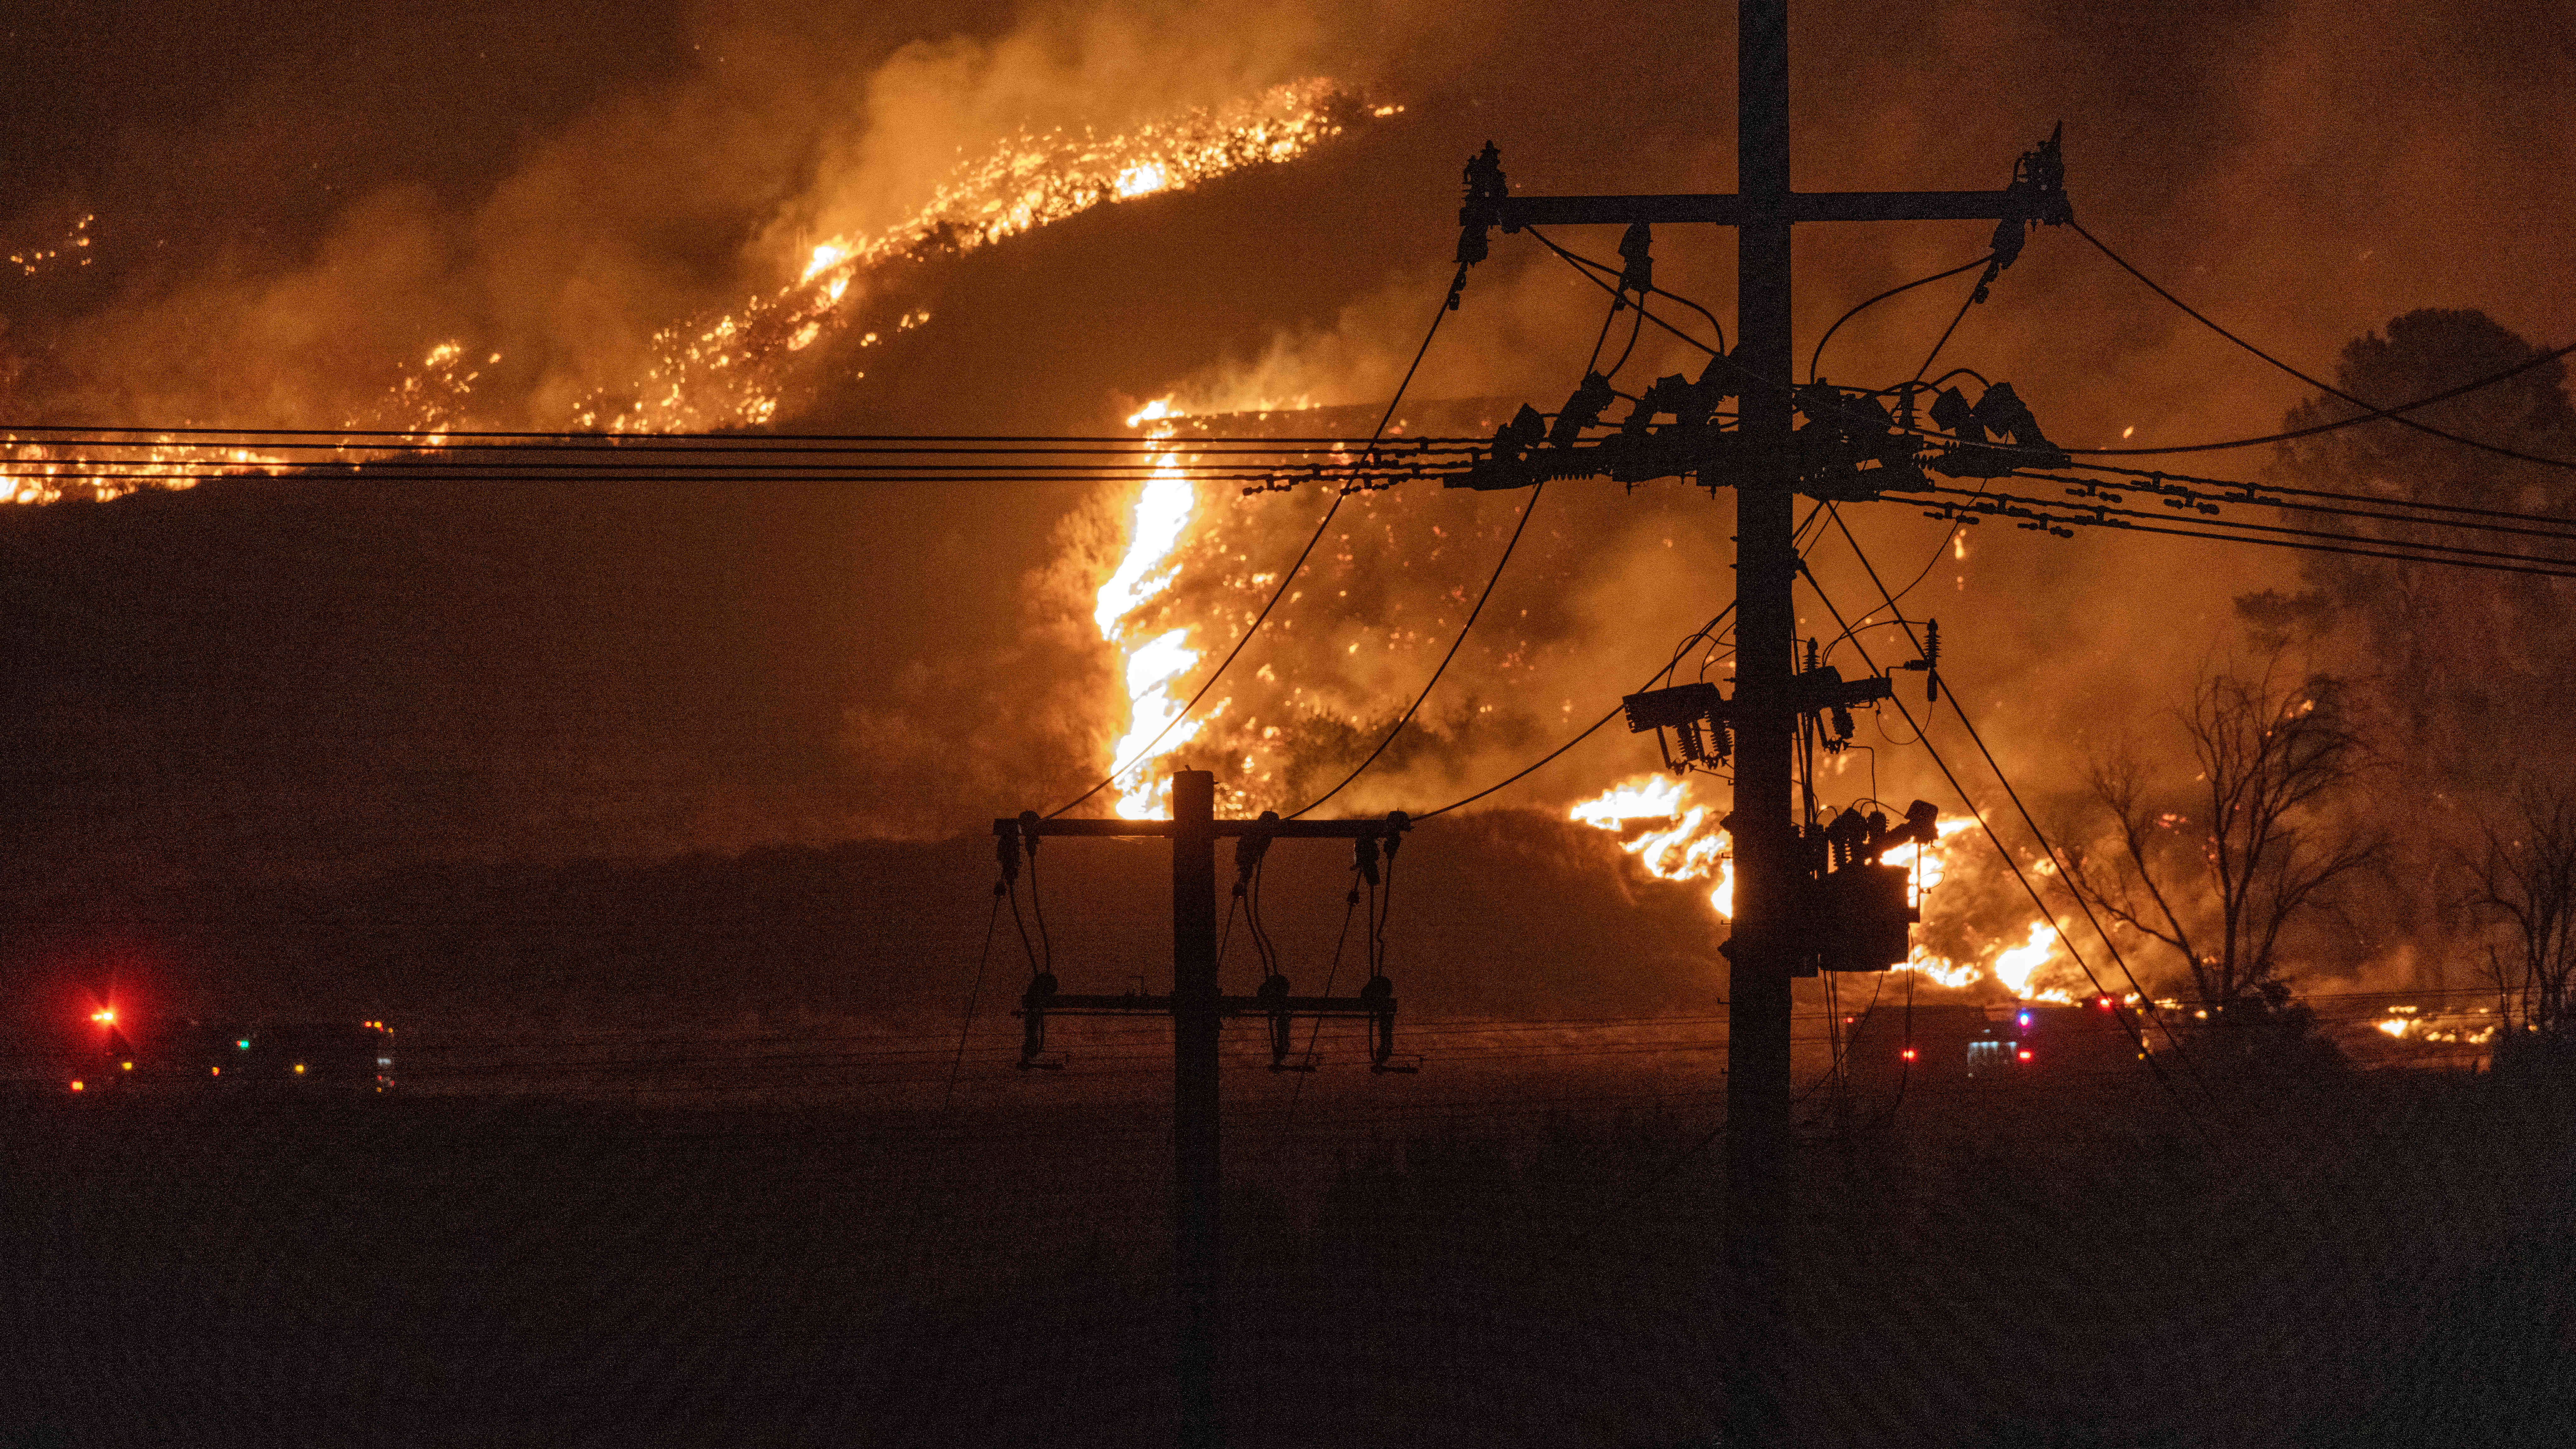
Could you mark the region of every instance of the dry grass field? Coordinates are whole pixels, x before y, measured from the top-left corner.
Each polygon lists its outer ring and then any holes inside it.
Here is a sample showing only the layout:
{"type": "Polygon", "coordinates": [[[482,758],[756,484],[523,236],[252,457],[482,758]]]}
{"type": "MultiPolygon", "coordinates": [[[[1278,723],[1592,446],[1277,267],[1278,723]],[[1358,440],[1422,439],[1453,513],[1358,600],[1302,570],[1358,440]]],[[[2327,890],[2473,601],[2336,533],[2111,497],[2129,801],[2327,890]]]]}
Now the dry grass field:
{"type": "MultiPolygon", "coordinates": [[[[1168,1436],[1166,1049],[1157,1030],[1119,1023],[1059,1029],[1064,1071],[1016,1073],[1003,1017],[947,1085],[955,1043],[922,1029],[560,1040],[546,1053],[461,1033],[405,1052],[406,1088],[385,1100],[16,1099],[1,1119],[0,1444],[372,1443],[433,1445],[1158,1443],[1168,1436]]],[[[2194,1080],[2178,1102],[2142,1077],[2009,1092],[1912,1091],[1901,1104],[1807,1101],[1794,1276],[1795,1351],[1807,1442],[1861,1444],[2560,1444],[2576,1402],[2576,1090],[2527,1077],[2363,1073],[2194,1080]]],[[[1711,1443],[1717,1387],[1720,1055],[1704,1022],[1610,1029],[1484,1021],[1424,1025],[1421,1075],[1372,1077],[1348,1041],[1312,1077],[1270,1074],[1248,1027],[1229,1061],[1230,1431],[1241,1445],[1711,1443]]]]}

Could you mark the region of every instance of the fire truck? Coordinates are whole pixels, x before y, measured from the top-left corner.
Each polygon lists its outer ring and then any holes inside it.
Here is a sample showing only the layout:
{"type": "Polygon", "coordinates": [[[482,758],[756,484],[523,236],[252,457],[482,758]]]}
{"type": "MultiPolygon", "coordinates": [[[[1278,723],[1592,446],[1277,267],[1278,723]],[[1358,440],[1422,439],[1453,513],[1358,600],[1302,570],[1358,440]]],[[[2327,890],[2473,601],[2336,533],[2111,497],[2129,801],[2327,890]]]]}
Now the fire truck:
{"type": "Polygon", "coordinates": [[[1854,1085],[1893,1089],[1901,1080],[1928,1087],[2071,1081],[2136,1068],[2145,1046],[2131,1034],[2132,1021],[2103,998],[2081,1005],[2020,1001],[1963,1005],[1878,1006],[1845,1025],[1847,1060],[1854,1085]]]}

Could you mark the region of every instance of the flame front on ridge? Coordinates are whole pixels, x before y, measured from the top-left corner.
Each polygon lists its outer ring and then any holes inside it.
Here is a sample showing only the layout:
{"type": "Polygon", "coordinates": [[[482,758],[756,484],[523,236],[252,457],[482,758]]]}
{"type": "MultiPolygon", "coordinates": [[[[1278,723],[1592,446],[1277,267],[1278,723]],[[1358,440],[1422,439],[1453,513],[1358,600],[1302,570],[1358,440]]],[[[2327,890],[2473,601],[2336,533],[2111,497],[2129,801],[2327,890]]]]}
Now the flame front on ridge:
{"type": "Polygon", "coordinates": [[[1345,129],[1361,112],[1328,80],[1308,80],[1273,87],[1250,101],[1219,111],[1195,110],[1103,138],[1088,131],[1023,131],[983,157],[962,162],[903,220],[876,233],[834,236],[813,246],[797,281],[712,321],[674,327],[655,336],[657,360],[624,401],[599,392],[582,405],[579,426],[617,431],[688,431],[767,424],[777,416],[785,384],[782,353],[801,350],[843,321],[842,304],[870,268],[911,257],[972,251],[1111,203],[1185,189],[1244,167],[1292,161],[1345,129]]]}
{"type": "MultiPolygon", "coordinates": [[[[1233,107],[1185,111],[1104,138],[1086,130],[1023,131],[982,156],[963,160],[904,219],[875,233],[834,236],[813,245],[793,283],[750,298],[734,312],[667,327],[652,337],[652,361],[633,383],[590,391],[557,425],[571,429],[643,433],[758,428],[777,419],[801,354],[854,319],[869,269],[907,258],[972,251],[1114,202],[1183,190],[1245,167],[1293,161],[1360,121],[1400,109],[1362,107],[1331,80],[1313,79],[1275,86],[1233,107]]],[[[287,471],[287,460],[256,451],[186,443],[175,436],[136,440],[123,465],[105,472],[84,448],[0,436],[0,502],[44,503],[67,497],[104,499],[146,487],[181,488],[210,475],[287,471]]],[[[406,442],[434,444],[448,433],[494,425],[466,409],[481,368],[500,358],[452,337],[434,342],[419,362],[404,364],[369,414],[341,418],[340,427],[413,433],[406,442]]],[[[928,311],[908,314],[889,331],[906,332],[931,320],[928,311]]],[[[335,460],[347,463],[375,455],[354,448],[335,460]]],[[[871,331],[857,339],[863,349],[884,340],[871,331]]],[[[19,262],[51,261],[51,251],[19,262]]]]}

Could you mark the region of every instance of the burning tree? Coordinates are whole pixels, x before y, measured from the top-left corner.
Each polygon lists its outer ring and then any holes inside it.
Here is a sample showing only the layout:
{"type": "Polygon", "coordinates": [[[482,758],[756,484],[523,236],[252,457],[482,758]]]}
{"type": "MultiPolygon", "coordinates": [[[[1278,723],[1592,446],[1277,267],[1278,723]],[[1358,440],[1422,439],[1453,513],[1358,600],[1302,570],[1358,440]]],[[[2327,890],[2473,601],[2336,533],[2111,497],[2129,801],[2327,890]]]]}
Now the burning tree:
{"type": "Polygon", "coordinates": [[[2161,790],[2131,752],[2095,760],[2088,777],[2093,799],[2109,820],[2116,843],[2108,850],[2073,848],[2060,852],[2064,881],[2103,914],[2170,947],[2189,968],[2199,999],[2213,1015],[2248,1004],[2276,1010],[2289,999],[2280,971],[2284,932],[2295,920],[2322,906],[2336,883],[2378,861],[2385,842],[2334,817],[2342,796],[2368,761],[2367,749],[2332,680],[2309,678],[2287,686],[2277,683],[2277,658],[2257,677],[2203,673],[2188,708],[2175,712],[2200,771],[2190,791],[2161,790]]]}
{"type": "Polygon", "coordinates": [[[2483,822],[2484,852],[2474,860],[2471,902],[2507,940],[2502,951],[2492,941],[2488,948],[2489,975],[2499,994],[2499,1009],[2507,1029],[2555,1036],[2571,1026],[2571,986],[2576,986],[2576,793],[2563,785],[2525,782],[2514,798],[2512,819],[2501,829],[2493,820],[2483,822]]]}

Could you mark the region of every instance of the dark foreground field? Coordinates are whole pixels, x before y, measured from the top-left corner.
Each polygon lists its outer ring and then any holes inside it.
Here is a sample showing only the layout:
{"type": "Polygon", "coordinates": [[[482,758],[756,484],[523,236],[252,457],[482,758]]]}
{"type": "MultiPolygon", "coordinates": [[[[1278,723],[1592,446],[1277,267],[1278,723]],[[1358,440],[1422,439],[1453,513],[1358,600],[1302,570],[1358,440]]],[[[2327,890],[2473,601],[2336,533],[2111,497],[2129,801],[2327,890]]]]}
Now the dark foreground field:
{"type": "MultiPolygon", "coordinates": [[[[1168,1442],[1163,1120],[1149,1074],[1114,1092],[1081,1085],[981,1072],[944,1112],[931,1094],[822,1102],[466,1093],[338,1103],[20,1099],[0,1119],[0,1444],[1130,1445],[1168,1442]]],[[[1911,1094],[1894,1114],[1809,1100],[1795,1307],[1806,1442],[1838,1444],[2567,1444],[2576,1407],[2576,1091],[2507,1077],[2390,1076],[2210,1083],[2196,1130],[2148,1081],[2076,1083],[2044,1096],[1911,1094]]],[[[1441,1109],[1439,1078],[1316,1077],[1307,1125],[1283,1135],[1284,1079],[1237,1073],[1230,1130],[1233,1327],[1225,1400],[1234,1443],[1254,1445],[1711,1443],[1716,1387],[1717,1235],[1716,1076],[1589,1055],[1579,1069],[1524,1052],[1441,1109]]]]}

